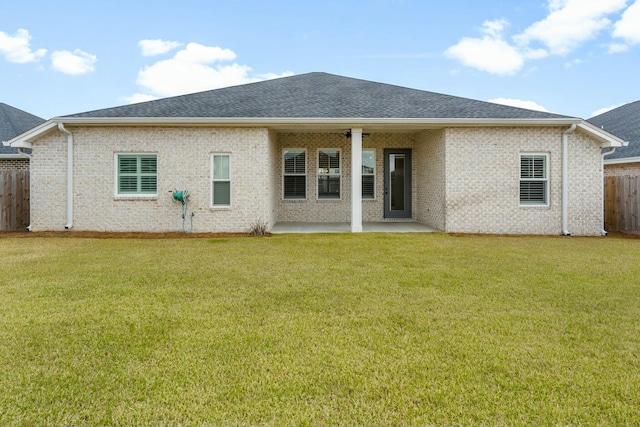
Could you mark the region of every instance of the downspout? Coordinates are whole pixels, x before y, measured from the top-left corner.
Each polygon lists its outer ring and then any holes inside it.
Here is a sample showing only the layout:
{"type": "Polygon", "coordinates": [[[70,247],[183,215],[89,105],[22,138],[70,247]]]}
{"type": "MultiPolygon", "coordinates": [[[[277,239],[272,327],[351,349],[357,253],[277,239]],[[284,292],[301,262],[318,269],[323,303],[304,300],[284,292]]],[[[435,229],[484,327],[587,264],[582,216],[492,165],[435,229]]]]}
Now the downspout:
{"type": "MultiPolygon", "coordinates": [[[[32,161],[31,162],[32,157],[29,153],[25,153],[23,148],[18,148],[18,153],[25,156],[29,159],[29,168],[31,171],[31,167],[32,161]]],[[[32,230],[32,210],[30,205],[29,207],[29,225],[26,227],[27,231],[31,232],[32,230]]],[[[30,196],[32,193],[32,179],[29,179],[29,190],[30,196]]]]}
{"type": "Polygon", "coordinates": [[[72,133],[65,128],[63,123],[58,123],[59,130],[67,134],[67,223],[64,228],[68,230],[72,228],[73,224],[73,137],[72,133]]]}
{"type": "Polygon", "coordinates": [[[566,236],[571,236],[570,232],[568,230],[568,135],[574,132],[578,124],[572,124],[570,128],[563,132],[562,139],[562,234],[566,236]]]}
{"type": "MultiPolygon", "coordinates": [[[[604,187],[605,183],[604,168],[604,159],[605,157],[614,153],[616,148],[614,147],[610,147],[610,150],[601,154],[601,165],[602,181],[603,201],[603,205],[604,203],[604,187]]],[[[606,237],[608,233],[605,229],[604,209],[602,209],[602,226],[601,235],[606,237]]]]}

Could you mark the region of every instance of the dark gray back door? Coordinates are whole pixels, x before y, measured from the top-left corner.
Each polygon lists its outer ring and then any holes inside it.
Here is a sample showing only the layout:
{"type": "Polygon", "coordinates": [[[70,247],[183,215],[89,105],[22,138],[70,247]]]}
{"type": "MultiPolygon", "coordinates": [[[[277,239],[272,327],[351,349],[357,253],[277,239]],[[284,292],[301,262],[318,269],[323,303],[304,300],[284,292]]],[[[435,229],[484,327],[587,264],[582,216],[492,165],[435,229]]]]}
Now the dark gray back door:
{"type": "Polygon", "coordinates": [[[411,149],[384,149],[384,218],[411,218],[412,214],[412,208],[411,203],[412,199],[411,166],[411,149]]]}

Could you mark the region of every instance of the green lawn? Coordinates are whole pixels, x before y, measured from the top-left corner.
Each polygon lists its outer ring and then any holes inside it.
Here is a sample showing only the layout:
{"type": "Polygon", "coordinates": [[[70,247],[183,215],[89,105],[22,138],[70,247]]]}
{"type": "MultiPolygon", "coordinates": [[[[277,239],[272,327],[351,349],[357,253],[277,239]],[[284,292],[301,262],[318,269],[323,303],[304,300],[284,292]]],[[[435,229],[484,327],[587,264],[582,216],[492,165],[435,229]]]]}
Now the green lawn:
{"type": "Polygon", "coordinates": [[[325,235],[282,235],[262,238],[190,239],[0,238],[0,425],[483,425],[640,425],[640,240],[612,238],[456,237],[443,234],[329,234],[325,235]]]}

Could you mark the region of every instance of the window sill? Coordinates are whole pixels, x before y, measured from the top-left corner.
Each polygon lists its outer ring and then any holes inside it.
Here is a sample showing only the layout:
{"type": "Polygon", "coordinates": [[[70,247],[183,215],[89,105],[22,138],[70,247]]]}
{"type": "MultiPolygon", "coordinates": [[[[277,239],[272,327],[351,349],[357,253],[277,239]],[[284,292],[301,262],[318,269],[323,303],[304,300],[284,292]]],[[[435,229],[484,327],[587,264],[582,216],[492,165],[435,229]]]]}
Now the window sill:
{"type": "Polygon", "coordinates": [[[115,196],[114,199],[116,201],[157,201],[159,196],[155,195],[143,196],[135,196],[131,195],[133,196],[115,196]]]}
{"type": "Polygon", "coordinates": [[[280,199],[285,203],[304,203],[308,201],[307,199],[280,199]]]}
{"type": "Polygon", "coordinates": [[[231,211],[233,207],[229,206],[210,206],[209,209],[211,211],[231,211]]]}
{"type": "Polygon", "coordinates": [[[550,205],[547,204],[543,205],[524,205],[520,204],[519,207],[519,208],[524,209],[546,209],[550,208],[550,205]]]}

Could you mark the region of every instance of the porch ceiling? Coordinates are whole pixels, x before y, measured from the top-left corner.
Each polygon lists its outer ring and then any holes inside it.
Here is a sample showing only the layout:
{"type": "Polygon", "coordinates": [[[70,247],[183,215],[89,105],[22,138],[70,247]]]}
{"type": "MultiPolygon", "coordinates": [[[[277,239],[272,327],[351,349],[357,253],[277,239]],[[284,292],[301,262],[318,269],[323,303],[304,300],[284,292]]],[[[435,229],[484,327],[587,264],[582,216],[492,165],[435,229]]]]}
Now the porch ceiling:
{"type": "Polygon", "coordinates": [[[274,126],[272,125],[268,127],[279,133],[334,133],[343,134],[352,128],[362,128],[364,133],[396,133],[400,134],[404,133],[411,134],[417,133],[423,130],[432,129],[441,129],[445,127],[441,124],[415,125],[417,124],[395,125],[391,126],[387,125],[378,125],[364,126],[355,124],[351,126],[342,124],[338,125],[326,125],[310,124],[308,125],[295,125],[295,127],[290,125],[274,126]]]}

